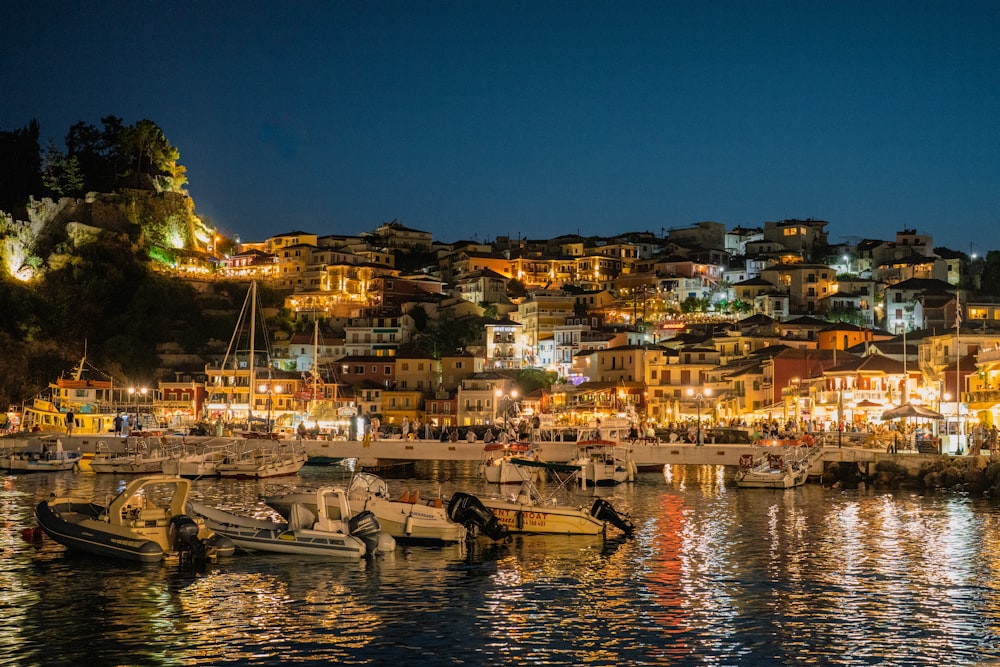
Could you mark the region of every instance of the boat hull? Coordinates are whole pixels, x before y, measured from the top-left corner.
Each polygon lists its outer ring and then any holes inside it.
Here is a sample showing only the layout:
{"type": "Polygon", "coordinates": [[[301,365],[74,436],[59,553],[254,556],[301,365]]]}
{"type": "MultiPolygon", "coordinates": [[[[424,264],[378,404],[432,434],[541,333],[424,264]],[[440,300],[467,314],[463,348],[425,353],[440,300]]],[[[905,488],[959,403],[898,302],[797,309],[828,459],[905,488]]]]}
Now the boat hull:
{"type": "Polygon", "coordinates": [[[15,473],[58,472],[79,469],[82,456],[78,455],[74,458],[57,460],[34,459],[21,455],[0,456],[0,468],[15,473]]]}
{"type": "Polygon", "coordinates": [[[792,472],[761,472],[749,471],[744,474],[738,473],[736,479],[736,485],[741,488],[762,488],[783,489],[794,488],[805,484],[809,470],[803,469],[792,472]]]}
{"type": "MultiPolygon", "coordinates": [[[[130,529],[112,525],[102,519],[108,509],[80,499],[66,498],[41,502],[36,506],[35,515],[40,527],[54,541],[70,549],[98,556],[144,563],[159,563],[176,554],[164,549],[160,542],[164,533],[163,524],[159,521],[136,521],[130,529]]],[[[230,556],[234,550],[233,543],[219,535],[213,535],[205,538],[205,546],[213,549],[216,556],[230,556]]]]}
{"type": "MultiPolygon", "coordinates": [[[[371,511],[379,521],[382,531],[402,544],[444,545],[465,541],[467,534],[466,528],[448,518],[446,509],[433,501],[434,505],[395,501],[374,496],[362,497],[351,494],[351,512],[371,511]]],[[[293,493],[280,496],[268,496],[263,502],[287,519],[293,504],[300,504],[313,512],[317,512],[315,495],[311,493],[293,493]]],[[[339,508],[331,504],[326,508],[331,517],[339,518],[339,508]]]]}
{"type": "Polygon", "coordinates": [[[546,507],[494,499],[480,498],[484,506],[493,512],[501,524],[513,533],[553,534],[576,535],[595,535],[604,534],[606,529],[605,523],[595,518],[583,509],[568,507],[546,507]]]}
{"type": "Polygon", "coordinates": [[[192,501],[189,506],[194,513],[204,518],[207,526],[214,531],[229,538],[237,547],[250,551],[315,556],[339,559],[361,559],[369,552],[364,540],[344,532],[300,528],[292,530],[288,524],[274,522],[236,515],[192,501]]]}

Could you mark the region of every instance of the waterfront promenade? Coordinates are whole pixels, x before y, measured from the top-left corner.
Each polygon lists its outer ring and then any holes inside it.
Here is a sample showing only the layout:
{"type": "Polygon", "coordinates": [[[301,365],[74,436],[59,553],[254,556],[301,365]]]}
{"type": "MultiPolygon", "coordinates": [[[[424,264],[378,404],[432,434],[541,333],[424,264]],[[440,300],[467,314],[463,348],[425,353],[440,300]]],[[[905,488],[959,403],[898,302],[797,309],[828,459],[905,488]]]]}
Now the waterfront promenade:
{"type": "MultiPolygon", "coordinates": [[[[310,458],[316,460],[357,459],[360,464],[373,466],[404,461],[481,461],[483,454],[484,442],[387,439],[366,441],[289,438],[278,442],[301,444],[310,458]]],[[[738,466],[740,457],[756,450],[754,445],[742,443],[707,443],[701,446],[690,443],[647,443],[641,440],[631,445],[633,460],[643,469],[666,465],[713,465],[738,466]]],[[[820,475],[826,465],[834,463],[855,463],[869,471],[882,460],[904,467],[912,475],[923,463],[938,458],[937,454],[921,454],[914,451],[895,453],[858,445],[847,439],[842,446],[835,437],[829,437],[821,455],[811,471],[811,475],[820,475]]],[[[66,450],[79,450],[88,455],[100,449],[115,451],[123,449],[125,440],[111,435],[59,435],[66,450]]],[[[563,441],[542,441],[540,449],[540,459],[564,464],[576,455],[576,443],[563,441]]],[[[209,442],[216,443],[240,440],[234,437],[188,436],[184,438],[169,436],[164,438],[169,445],[190,447],[209,442]]],[[[35,447],[40,434],[27,434],[20,437],[4,437],[3,446],[15,448],[35,447]]],[[[274,444],[270,439],[260,443],[274,444]]],[[[252,446],[253,440],[245,444],[252,446]]]]}

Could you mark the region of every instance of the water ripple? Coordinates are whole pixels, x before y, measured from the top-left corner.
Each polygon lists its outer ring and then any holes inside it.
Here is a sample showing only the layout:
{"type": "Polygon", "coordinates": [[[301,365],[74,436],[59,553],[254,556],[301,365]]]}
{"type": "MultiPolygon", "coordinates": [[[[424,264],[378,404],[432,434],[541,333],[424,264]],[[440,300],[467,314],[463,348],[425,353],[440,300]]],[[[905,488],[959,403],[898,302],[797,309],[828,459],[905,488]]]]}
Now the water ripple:
{"type": "MultiPolygon", "coordinates": [[[[0,569],[0,592],[6,617],[0,628],[0,664],[268,665],[273,664],[582,665],[975,665],[1000,659],[1000,513],[992,503],[960,496],[842,492],[810,486],[785,492],[733,489],[723,468],[674,467],[611,491],[609,500],[631,515],[638,529],[633,539],[519,536],[504,544],[478,544],[440,549],[401,548],[387,557],[355,563],[285,556],[239,556],[194,572],[131,565],[69,554],[48,540],[33,546],[20,539],[20,528],[33,524],[33,505],[50,492],[78,489],[83,496],[111,496],[120,481],[91,474],[7,477],[0,495],[0,535],[5,567],[0,569]]],[[[264,494],[346,480],[342,471],[323,467],[282,481],[199,480],[194,494],[213,503],[248,512],[267,513],[258,500],[264,494]]],[[[390,480],[390,487],[420,488],[423,495],[459,490],[488,491],[474,477],[474,466],[420,466],[415,480],[390,480]]],[[[568,502],[589,503],[593,491],[570,493],[568,502]]]]}

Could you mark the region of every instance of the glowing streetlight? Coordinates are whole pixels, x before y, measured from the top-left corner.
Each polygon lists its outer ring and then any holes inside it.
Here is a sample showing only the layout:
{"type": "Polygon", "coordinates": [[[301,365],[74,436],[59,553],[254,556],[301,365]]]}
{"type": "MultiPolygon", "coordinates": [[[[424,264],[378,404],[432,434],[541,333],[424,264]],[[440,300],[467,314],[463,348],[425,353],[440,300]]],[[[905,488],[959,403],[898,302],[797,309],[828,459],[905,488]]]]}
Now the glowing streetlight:
{"type": "Polygon", "coordinates": [[[281,384],[271,386],[273,385],[261,383],[258,388],[260,393],[266,394],[267,414],[267,419],[266,423],[267,427],[267,433],[272,433],[272,420],[273,394],[276,393],[280,394],[284,390],[281,384]]]}
{"type": "Polygon", "coordinates": [[[516,400],[518,393],[516,389],[511,390],[509,394],[505,394],[501,389],[496,389],[495,394],[498,403],[503,400],[507,400],[503,412],[503,418],[505,429],[508,424],[508,413],[511,401],[516,400]]]}
{"type": "Polygon", "coordinates": [[[703,439],[701,425],[701,408],[706,396],[711,396],[712,391],[711,388],[705,388],[704,393],[700,392],[696,393],[693,388],[688,388],[687,392],[689,397],[693,397],[696,403],[697,415],[697,431],[696,446],[703,446],[703,439]]]}

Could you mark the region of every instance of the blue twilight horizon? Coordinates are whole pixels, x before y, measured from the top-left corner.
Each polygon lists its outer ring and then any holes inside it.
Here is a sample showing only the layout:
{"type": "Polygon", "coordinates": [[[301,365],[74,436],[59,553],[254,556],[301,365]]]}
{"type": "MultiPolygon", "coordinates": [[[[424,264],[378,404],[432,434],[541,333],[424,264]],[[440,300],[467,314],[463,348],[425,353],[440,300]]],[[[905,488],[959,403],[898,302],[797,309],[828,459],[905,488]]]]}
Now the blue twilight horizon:
{"type": "Polygon", "coordinates": [[[44,137],[61,148],[68,127],[113,113],[129,124],[148,117],[179,148],[197,210],[225,233],[250,240],[298,228],[322,234],[358,232],[392,219],[447,240],[653,231],[713,220],[732,228],[791,218],[828,220],[832,241],[893,237],[902,228],[933,235],[935,245],[983,251],[1000,220],[1000,4],[989,2],[736,2],[410,2],[406,1],[166,4],[149,2],[76,4],[17,1],[4,10],[10,29],[3,45],[1,130],[18,129],[37,117],[44,137]]]}

